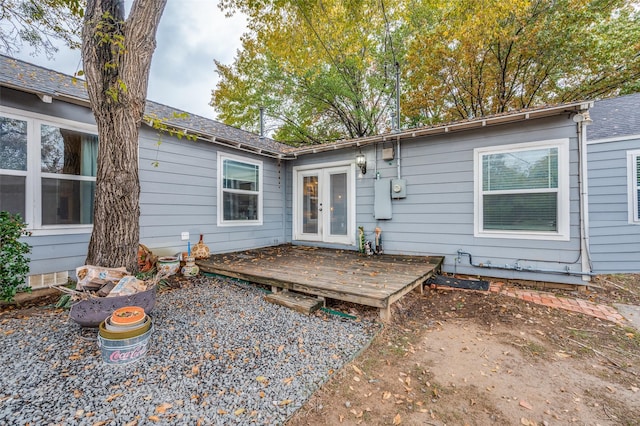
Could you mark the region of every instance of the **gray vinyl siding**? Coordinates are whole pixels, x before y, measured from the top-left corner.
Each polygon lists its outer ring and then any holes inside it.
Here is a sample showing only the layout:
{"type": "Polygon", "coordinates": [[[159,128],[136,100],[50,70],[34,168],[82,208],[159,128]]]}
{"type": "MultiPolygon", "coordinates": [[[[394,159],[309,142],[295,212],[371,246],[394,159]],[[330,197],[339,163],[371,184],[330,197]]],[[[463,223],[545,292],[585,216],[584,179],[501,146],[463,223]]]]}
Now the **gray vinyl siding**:
{"type": "MultiPolygon", "coordinates": [[[[191,244],[196,244],[201,233],[212,252],[226,252],[267,246],[284,243],[284,166],[274,159],[234,150],[224,150],[238,156],[260,160],[263,164],[263,225],[257,226],[217,227],[217,154],[220,146],[205,142],[195,142],[164,135],[160,138],[156,130],[143,126],[140,133],[139,161],[141,189],[140,202],[140,240],[158,255],[169,255],[186,250],[186,242],[180,240],[181,232],[189,231],[191,244]],[[157,160],[158,168],[152,165],[157,160]]],[[[90,235],[89,231],[85,233],[32,236],[24,238],[32,247],[29,275],[68,271],[74,276],[75,268],[85,263],[90,235]]],[[[51,104],[43,103],[37,96],[9,89],[1,88],[0,104],[8,107],[74,121],[95,124],[90,108],[54,100],[51,104]]]]}
{"type": "Polygon", "coordinates": [[[627,151],[640,151],[640,135],[633,138],[626,137],[621,140],[588,143],[588,174],[590,248],[593,270],[597,273],[625,273],[640,272],[640,224],[629,224],[629,207],[628,198],[627,151]]]}
{"type": "MultiPolygon", "coordinates": [[[[575,283],[582,283],[581,277],[559,273],[539,273],[471,267],[466,256],[457,261],[457,250],[472,253],[474,263],[490,263],[494,265],[513,265],[518,261],[520,266],[538,269],[564,271],[567,267],[576,272],[581,272],[580,253],[578,168],[577,132],[575,124],[566,115],[511,125],[506,125],[401,142],[401,177],[407,180],[407,198],[392,201],[392,219],[375,221],[373,215],[375,165],[382,178],[397,178],[397,159],[390,162],[381,161],[383,144],[362,148],[368,159],[367,174],[356,180],[356,208],[357,226],[364,226],[367,239],[374,240],[373,232],[376,226],[381,226],[384,251],[390,253],[445,256],[444,271],[496,277],[575,283]],[[568,138],[570,142],[570,241],[561,241],[474,237],[474,148],[540,141],[568,138]]],[[[302,165],[354,159],[357,151],[352,148],[325,153],[302,156],[292,165],[302,165]]],[[[291,241],[292,219],[289,215],[287,222],[287,235],[291,241]]],[[[291,204],[291,188],[289,184],[287,205],[291,204]]]]}
{"type": "Polygon", "coordinates": [[[280,166],[277,160],[233,150],[220,150],[219,146],[206,142],[181,140],[164,135],[160,140],[154,129],[144,128],[140,136],[140,173],[141,191],[140,204],[141,212],[140,240],[158,255],[170,255],[186,250],[187,244],[180,239],[181,232],[189,232],[191,244],[197,243],[200,233],[212,252],[219,253],[269,246],[284,243],[283,221],[284,207],[280,166]],[[263,224],[246,226],[217,226],[217,155],[219,151],[263,162],[263,224]]]}

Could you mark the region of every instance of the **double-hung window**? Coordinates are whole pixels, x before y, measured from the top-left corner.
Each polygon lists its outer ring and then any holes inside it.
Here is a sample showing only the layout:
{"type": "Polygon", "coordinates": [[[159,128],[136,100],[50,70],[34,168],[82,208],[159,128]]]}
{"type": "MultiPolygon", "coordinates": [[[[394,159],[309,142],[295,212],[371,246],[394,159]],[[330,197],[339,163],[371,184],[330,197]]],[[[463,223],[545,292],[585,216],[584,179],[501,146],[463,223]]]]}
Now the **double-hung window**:
{"type": "Polygon", "coordinates": [[[0,109],[0,209],[20,214],[28,224],[28,228],[38,234],[81,232],[90,232],[93,221],[93,208],[97,163],[98,139],[95,126],[6,108],[0,109]]]}
{"type": "Polygon", "coordinates": [[[218,154],[218,226],[236,225],[261,225],[263,221],[262,203],[263,195],[262,185],[263,165],[262,161],[255,160],[228,154],[218,154]]]}
{"type": "Polygon", "coordinates": [[[629,180],[628,187],[629,217],[629,223],[634,224],[640,224],[640,151],[630,151],[627,153],[628,163],[628,176],[629,180]]]}
{"type": "Polygon", "coordinates": [[[482,237],[544,239],[569,240],[569,143],[567,139],[475,149],[475,236],[482,237]]]}

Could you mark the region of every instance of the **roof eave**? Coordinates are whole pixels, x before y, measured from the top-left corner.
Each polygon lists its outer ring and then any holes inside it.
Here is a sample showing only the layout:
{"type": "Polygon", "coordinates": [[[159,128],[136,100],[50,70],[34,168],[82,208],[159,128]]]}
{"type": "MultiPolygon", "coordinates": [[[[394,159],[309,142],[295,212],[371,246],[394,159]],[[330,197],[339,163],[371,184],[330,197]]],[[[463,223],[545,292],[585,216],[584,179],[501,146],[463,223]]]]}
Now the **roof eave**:
{"type": "Polygon", "coordinates": [[[551,107],[519,112],[491,117],[483,117],[466,121],[462,121],[427,127],[383,134],[340,141],[333,143],[292,149],[289,153],[294,156],[298,156],[354,147],[359,147],[382,142],[433,136],[456,132],[471,130],[484,127],[513,123],[533,119],[579,112],[593,107],[593,101],[571,103],[551,107]]]}

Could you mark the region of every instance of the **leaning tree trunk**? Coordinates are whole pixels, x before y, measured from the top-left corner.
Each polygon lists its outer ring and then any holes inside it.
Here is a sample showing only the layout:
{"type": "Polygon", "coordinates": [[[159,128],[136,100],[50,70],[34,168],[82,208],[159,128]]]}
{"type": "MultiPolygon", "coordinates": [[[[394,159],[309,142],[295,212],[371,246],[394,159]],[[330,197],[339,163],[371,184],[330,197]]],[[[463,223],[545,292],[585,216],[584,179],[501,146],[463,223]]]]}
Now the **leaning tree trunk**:
{"type": "Polygon", "coordinates": [[[97,124],[99,139],[98,162],[94,203],[94,223],[86,263],[99,266],[112,267],[124,266],[129,272],[137,272],[137,255],[139,240],[139,201],[140,187],[138,171],[138,138],[146,100],[148,78],[158,25],[167,0],[134,0],[128,17],[125,21],[123,0],[88,0],[82,36],[82,54],[90,102],[97,124]]]}

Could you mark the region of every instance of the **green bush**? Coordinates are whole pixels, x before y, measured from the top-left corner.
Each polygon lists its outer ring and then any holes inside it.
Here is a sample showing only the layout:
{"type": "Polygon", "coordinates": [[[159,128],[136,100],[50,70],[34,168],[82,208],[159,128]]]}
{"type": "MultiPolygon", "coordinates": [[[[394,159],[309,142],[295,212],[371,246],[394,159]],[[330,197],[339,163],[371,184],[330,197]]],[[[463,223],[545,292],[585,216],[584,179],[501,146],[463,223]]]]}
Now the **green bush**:
{"type": "Polygon", "coordinates": [[[20,241],[20,237],[31,235],[26,229],[26,225],[19,214],[14,214],[4,211],[0,211],[0,299],[8,302],[12,302],[18,290],[31,291],[30,287],[27,287],[25,279],[29,271],[29,259],[26,255],[31,252],[31,247],[27,243],[20,241]]]}

